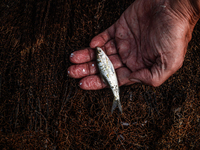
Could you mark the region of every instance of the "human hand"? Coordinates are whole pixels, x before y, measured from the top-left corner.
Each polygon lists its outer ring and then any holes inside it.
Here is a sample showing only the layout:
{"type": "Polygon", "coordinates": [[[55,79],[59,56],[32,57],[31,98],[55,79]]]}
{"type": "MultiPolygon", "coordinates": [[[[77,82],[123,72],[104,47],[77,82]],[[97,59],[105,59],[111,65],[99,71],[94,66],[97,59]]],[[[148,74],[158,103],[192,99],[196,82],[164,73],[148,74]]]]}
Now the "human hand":
{"type": "Polygon", "coordinates": [[[167,0],[161,2],[152,0],[151,1],[141,0],[137,0],[131,5],[130,5],[117,21],[110,27],[92,39],[90,46],[92,48],[87,48],[82,50],[76,51],[70,55],[70,61],[75,64],[68,68],[68,73],[70,77],[77,78],[82,78],[80,82],[80,88],[87,90],[95,90],[105,88],[106,86],[101,80],[98,74],[99,73],[97,68],[95,52],[94,48],[98,46],[104,50],[109,57],[115,69],[118,78],[119,86],[132,84],[138,82],[154,86],[159,86],[164,82],[182,66],[187,49],[188,43],[191,39],[191,35],[194,27],[198,19],[196,20],[191,17],[190,11],[181,9],[181,6],[173,5],[167,0]]]}

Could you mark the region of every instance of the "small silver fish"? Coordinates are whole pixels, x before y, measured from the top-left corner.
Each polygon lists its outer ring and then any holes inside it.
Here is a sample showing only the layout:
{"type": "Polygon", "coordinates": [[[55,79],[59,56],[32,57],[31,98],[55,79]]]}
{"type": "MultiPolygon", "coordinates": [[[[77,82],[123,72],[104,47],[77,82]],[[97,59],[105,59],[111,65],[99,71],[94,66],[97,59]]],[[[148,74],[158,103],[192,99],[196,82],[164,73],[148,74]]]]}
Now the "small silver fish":
{"type": "Polygon", "coordinates": [[[97,47],[97,62],[98,66],[102,79],[105,82],[103,83],[108,83],[113,93],[114,97],[113,103],[111,111],[111,115],[113,113],[114,109],[118,106],[119,109],[122,114],[122,108],[120,100],[119,91],[118,81],[117,78],[115,70],[112,63],[111,62],[108,57],[100,47],[97,47]]]}

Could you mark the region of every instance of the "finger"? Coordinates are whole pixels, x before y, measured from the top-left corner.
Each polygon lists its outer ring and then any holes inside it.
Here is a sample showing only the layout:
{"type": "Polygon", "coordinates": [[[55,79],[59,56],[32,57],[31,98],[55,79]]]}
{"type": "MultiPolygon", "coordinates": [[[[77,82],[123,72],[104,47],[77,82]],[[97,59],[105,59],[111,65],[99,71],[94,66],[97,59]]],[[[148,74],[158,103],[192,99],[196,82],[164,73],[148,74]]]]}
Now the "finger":
{"type": "Polygon", "coordinates": [[[119,87],[120,86],[125,85],[129,85],[134,83],[136,83],[129,80],[129,76],[131,75],[131,71],[126,67],[120,67],[122,68],[118,68],[116,71],[117,76],[118,80],[119,87]]]}
{"type": "MultiPolygon", "coordinates": [[[[71,53],[70,57],[70,61],[73,63],[79,64],[77,63],[83,63],[91,61],[96,59],[96,55],[94,54],[96,54],[95,50],[94,50],[90,48],[86,48],[86,49],[76,51],[72,53],[71,53]]],[[[114,41],[115,40],[111,40],[107,43],[106,43],[103,49],[108,56],[111,55],[116,54],[117,52],[116,47],[114,41]]]]}
{"type": "Polygon", "coordinates": [[[113,39],[109,41],[105,44],[105,45],[101,47],[104,52],[105,52],[107,56],[113,55],[118,53],[116,47],[114,40],[113,39]]]}
{"type": "Polygon", "coordinates": [[[114,40],[110,40],[110,41],[106,43],[104,47],[105,51],[105,52],[108,56],[111,55],[117,54],[117,51],[116,46],[114,40]]]}
{"type": "MultiPolygon", "coordinates": [[[[103,82],[98,75],[91,75],[93,76],[88,76],[82,79],[79,83],[79,85],[82,89],[87,90],[97,90],[102,89],[108,87],[110,87],[104,83],[103,82]]],[[[118,80],[119,87],[120,86],[127,84],[131,84],[135,83],[135,82],[130,81],[128,77],[130,76],[131,72],[128,68],[124,67],[122,67],[118,69],[117,68],[116,72],[118,80]]]]}
{"type": "Polygon", "coordinates": [[[156,63],[155,65],[153,65],[151,69],[149,69],[145,68],[132,73],[131,74],[129,77],[130,80],[134,82],[143,82],[145,84],[150,85],[156,87],[160,86],[163,83],[173,74],[182,66],[182,64],[178,64],[172,67],[166,68],[167,67],[163,64],[160,66],[159,67],[156,63]]]}
{"type": "MultiPolygon", "coordinates": [[[[96,54],[95,50],[94,50],[90,48],[86,48],[86,49],[76,51],[72,53],[71,53],[70,57],[70,61],[73,63],[79,64],[77,63],[83,63],[91,61],[96,59],[96,55],[94,54],[96,54]]],[[[107,55],[112,55],[117,53],[117,51],[115,45],[114,40],[112,40],[107,43],[106,44],[103,49],[107,55]]]]}
{"type": "Polygon", "coordinates": [[[90,61],[90,62],[82,64],[74,65],[73,65],[68,68],[68,75],[73,78],[82,78],[86,76],[96,74],[98,72],[97,65],[95,61],[90,61]]]}
{"type": "MultiPolygon", "coordinates": [[[[82,64],[74,65],[73,65],[68,68],[68,75],[73,78],[80,78],[91,75],[97,74],[99,72],[97,68],[98,68],[96,62],[97,61],[92,61],[90,62],[82,64]]],[[[111,61],[115,69],[122,67],[123,65],[121,61],[121,60],[118,55],[113,55],[109,56],[109,58],[111,61]]]]}
{"type": "Polygon", "coordinates": [[[91,48],[87,48],[85,49],[76,51],[72,53],[71,53],[70,57],[70,61],[73,63],[83,63],[88,62],[92,60],[95,60],[96,56],[95,55],[95,50],[92,50],[91,48]]]}
{"type": "Polygon", "coordinates": [[[138,70],[134,72],[131,73],[129,77],[128,77],[130,81],[137,83],[140,83],[141,82],[148,85],[151,85],[152,79],[153,77],[149,69],[145,68],[144,69],[138,70]]]}
{"type": "Polygon", "coordinates": [[[80,88],[84,89],[85,90],[97,90],[102,89],[106,87],[107,87],[107,85],[103,83],[103,82],[98,75],[91,75],[93,76],[88,76],[82,79],[79,83],[80,88]]]}
{"type": "Polygon", "coordinates": [[[91,48],[100,47],[104,46],[108,41],[114,38],[115,32],[115,24],[114,24],[111,26],[103,32],[94,37],[91,41],[90,46],[91,48]]]}

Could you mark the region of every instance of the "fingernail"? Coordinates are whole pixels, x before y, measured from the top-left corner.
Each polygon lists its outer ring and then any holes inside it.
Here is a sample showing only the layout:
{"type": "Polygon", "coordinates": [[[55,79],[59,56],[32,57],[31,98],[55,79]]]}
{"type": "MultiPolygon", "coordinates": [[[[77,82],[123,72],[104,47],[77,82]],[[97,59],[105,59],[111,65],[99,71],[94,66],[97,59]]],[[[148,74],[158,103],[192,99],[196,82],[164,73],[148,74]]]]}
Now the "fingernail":
{"type": "Polygon", "coordinates": [[[74,55],[74,53],[71,53],[70,57],[73,57],[74,55]]]}
{"type": "Polygon", "coordinates": [[[141,83],[141,81],[137,79],[129,79],[130,81],[138,83],[141,83]]]}
{"type": "Polygon", "coordinates": [[[79,84],[80,85],[82,85],[81,81],[79,84]]]}

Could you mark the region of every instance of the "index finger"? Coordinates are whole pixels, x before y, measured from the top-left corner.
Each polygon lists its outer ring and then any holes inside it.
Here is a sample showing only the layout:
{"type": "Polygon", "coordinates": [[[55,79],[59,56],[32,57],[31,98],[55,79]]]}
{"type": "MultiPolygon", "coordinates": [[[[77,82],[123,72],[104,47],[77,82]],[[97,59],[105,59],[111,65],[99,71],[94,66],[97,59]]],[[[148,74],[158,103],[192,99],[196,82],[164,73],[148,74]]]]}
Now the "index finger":
{"type": "Polygon", "coordinates": [[[88,62],[95,59],[96,55],[95,57],[95,51],[93,49],[89,48],[84,48],[86,49],[76,51],[72,53],[71,52],[70,59],[71,62],[76,64],[88,62]]]}
{"type": "Polygon", "coordinates": [[[103,32],[99,34],[92,39],[90,43],[90,47],[93,48],[98,47],[96,46],[101,47],[102,47],[110,40],[114,38],[115,32],[115,24],[114,24],[111,26],[103,32]]]}
{"type": "MultiPolygon", "coordinates": [[[[115,30],[115,24],[112,25],[112,26],[107,29],[103,32],[96,36],[91,40],[90,47],[92,48],[87,48],[82,50],[76,51],[72,53],[71,53],[70,57],[70,61],[73,63],[79,64],[77,63],[83,63],[88,62],[92,60],[95,60],[96,56],[95,57],[95,52],[94,47],[95,49],[98,45],[98,47],[102,47],[109,41],[114,38],[115,30]]],[[[113,48],[108,51],[112,51],[110,54],[116,53],[117,52],[113,51],[113,48]]],[[[111,47],[110,44],[109,47],[111,47]]],[[[104,49],[105,51],[105,48],[104,49]]]]}

